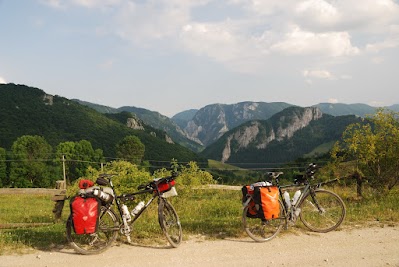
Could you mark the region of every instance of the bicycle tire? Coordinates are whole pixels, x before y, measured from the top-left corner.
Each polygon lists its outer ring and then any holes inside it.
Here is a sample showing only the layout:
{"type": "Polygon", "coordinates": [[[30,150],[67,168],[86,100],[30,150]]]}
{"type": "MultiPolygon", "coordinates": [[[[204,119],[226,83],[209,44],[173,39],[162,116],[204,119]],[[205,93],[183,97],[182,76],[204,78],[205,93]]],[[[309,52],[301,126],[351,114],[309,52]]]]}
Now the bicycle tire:
{"type": "Polygon", "coordinates": [[[323,189],[317,189],[313,192],[315,193],[314,199],[309,192],[305,197],[304,197],[299,206],[301,209],[300,218],[303,224],[309,229],[315,232],[325,233],[334,230],[341,225],[346,215],[346,208],[344,203],[342,199],[336,194],[330,191],[323,189]],[[316,204],[315,199],[317,202],[316,204]]]}
{"type": "Polygon", "coordinates": [[[74,232],[71,215],[68,219],[66,225],[66,234],[67,240],[71,247],[78,253],[88,255],[93,254],[97,254],[102,252],[109,248],[116,239],[118,234],[119,224],[117,217],[113,211],[102,207],[99,222],[98,229],[95,233],[91,234],[79,234],[79,235],[74,232]]]}
{"type": "Polygon", "coordinates": [[[161,199],[158,208],[158,218],[160,226],[168,241],[172,247],[177,248],[180,244],[182,240],[182,230],[180,221],[178,216],[173,206],[168,202],[164,199],[161,199]]]}
{"type": "Polygon", "coordinates": [[[245,231],[250,238],[257,242],[265,242],[270,240],[277,236],[280,231],[287,221],[286,219],[285,212],[282,202],[279,199],[280,209],[280,213],[278,218],[274,219],[267,220],[263,220],[259,218],[253,218],[247,217],[247,213],[249,206],[248,204],[244,209],[242,215],[242,224],[245,231]]]}

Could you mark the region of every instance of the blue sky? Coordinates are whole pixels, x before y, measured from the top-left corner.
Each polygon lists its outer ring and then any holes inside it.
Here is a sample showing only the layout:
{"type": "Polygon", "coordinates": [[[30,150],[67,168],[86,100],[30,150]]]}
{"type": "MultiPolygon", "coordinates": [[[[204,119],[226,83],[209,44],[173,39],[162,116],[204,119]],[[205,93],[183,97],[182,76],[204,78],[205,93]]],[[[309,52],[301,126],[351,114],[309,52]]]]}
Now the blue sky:
{"type": "Polygon", "coordinates": [[[375,106],[385,106],[399,103],[399,0],[143,0],[0,0],[0,83],[11,83],[22,84],[39,88],[50,94],[79,99],[113,107],[134,106],[149,109],[170,117],[181,111],[217,103],[230,104],[245,101],[275,102],[279,101],[302,106],[309,106],[323,102],[342,103],[363,103],[375,106]]]}

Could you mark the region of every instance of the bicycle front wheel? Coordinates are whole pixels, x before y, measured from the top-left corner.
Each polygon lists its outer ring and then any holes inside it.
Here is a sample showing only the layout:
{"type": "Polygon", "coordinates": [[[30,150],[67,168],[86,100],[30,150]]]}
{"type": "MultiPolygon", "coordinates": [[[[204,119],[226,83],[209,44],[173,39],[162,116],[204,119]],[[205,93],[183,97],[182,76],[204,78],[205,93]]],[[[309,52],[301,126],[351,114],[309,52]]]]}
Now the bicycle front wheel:
{"type": "Polygon", "coordinates": [[[118,234],[119,224],[116,216],[113,211],[112,211],[102,206],[100,215],[98,228],[96,232],[91,234],[77,234],[74,232],[72,219],[71,215],[68,219],[66,225],[66,234],[67,240],[72,248],[77,252],[81,254],[97,254],[102,252],[109,248],[116,239],[118,234]]]}
{"type": "Polygon", "coordinates": [[[245,231],[248,235],[251,238],[255,241],[260,242],[265,242],[270,240],[274,238],[281,230],[283,226],[286,222],[286,218],[283,206],[281,201],[279,199],[280,209],[280,213],[278,218],[274,219],[267,220],[258,218],[253,218],[247,217],[247,213],[249,208],[248,204],[244,209],[242,215],[242,221],[243,227],[245,231]]]}
{"type": "Polygon", "coordinates": [[[160,226],[164,233],[167,239],[171,246],[175,248],[179,246],[182,240],[182,230],[180,221],[176,212],[172,205],[164,199],[161,199],[158,208],[158,218],[160,226]]]}
{"type": "Polygon", "coordinates": [[[301,209],[300,218],[304,225],[309,229],[313,231],[318,232],[325,233],[336,229],[343,221],[346,215],[346,210],[345,205],[342,199],[336,194],[330,191],[322,189],[316,189],[313,197],[310,193],[306,195],[299,206],[301,209]]]}

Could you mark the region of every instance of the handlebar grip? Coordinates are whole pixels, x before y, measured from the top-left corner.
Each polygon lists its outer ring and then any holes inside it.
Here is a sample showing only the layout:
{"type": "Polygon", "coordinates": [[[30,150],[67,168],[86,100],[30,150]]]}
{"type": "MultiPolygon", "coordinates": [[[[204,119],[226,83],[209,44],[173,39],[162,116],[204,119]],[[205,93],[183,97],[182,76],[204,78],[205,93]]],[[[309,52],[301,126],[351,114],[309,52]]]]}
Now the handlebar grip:
{"type": "Polygon", "coordinates": [[[136,188],[139,190],[141,190],[145,189],[146,185],[140,185],[136,188]]]}

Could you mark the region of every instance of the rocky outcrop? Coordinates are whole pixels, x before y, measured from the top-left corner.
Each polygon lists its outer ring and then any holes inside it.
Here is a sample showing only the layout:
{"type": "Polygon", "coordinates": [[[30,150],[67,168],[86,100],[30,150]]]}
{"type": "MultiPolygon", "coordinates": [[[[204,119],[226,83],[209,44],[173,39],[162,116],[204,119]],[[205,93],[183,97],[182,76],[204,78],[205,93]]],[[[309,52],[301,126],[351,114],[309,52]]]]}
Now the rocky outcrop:
{"type": "Polygon", "coordinates": [[[282,126],[277,129],[276,138],[279,142],[285,138],[291,138],[295,132],[307,126],[312,120],[316,120],[322,118],[322,113],[319,108],[313,107],[304,108],[302,113],[295,113],[288,116],[284,116],[280,117],[281,124],[287,124],[287,128],[282,126]]]}
{"type": "Polygon", "coordinates": [[[53,104],[53,96],[48,94],[44,94],[43,99],[43,100],[45,104],[45,105],[49,105],[52,106],[53,104]]]}
{"type": "Polygon", "coordinates": [[[142,120],[140,120],[136,117],[131,117],[133,118],[128,118],[127,121],[126,125],[130,128],[136,130],[144,130],[144,127],[141,121],[142,120]]]}
{"type": "Polygon", "coordinates": [[[239,128],[227,137],[221,157],[221,161],[224,162],[228,161],[232,153],[237,153],[240,149],[245,149],[250,145],[252,145],[258,149],[266,149],[269,143],[275,140],[277,141],[281,141],[285,139],[289,139],[299,130],[309,125],[311,121],[320,119],[322,116],[322,112],[317,107],[311,107],[307,108],[294,108],[290,110],[290,112],[279,115],[279,114],[266,124],[259,121],[253,121],[239,128]],[[232,147],[234,147],[234,151],[232,151],[232,147]]]}
{"type": "Polygon", "coordinates": [[[253,120],[265,120],[269,118],[273,115],[292,105],[285,103],[246,102],[243,102],[229,105],[225,104],[212,104],[200,109],[186,125],[183,129],[184,131],[190,139],[195,141],[204,146],[207,146],[214,142],[230,130],[246,122],[253,120]]]}
{"type": "Polygon", "coordinates": [[[165,140],[167,143],[174,144],[173,140],[172,139],[172,138],[167,135],[165,135],[165,140]]]}

